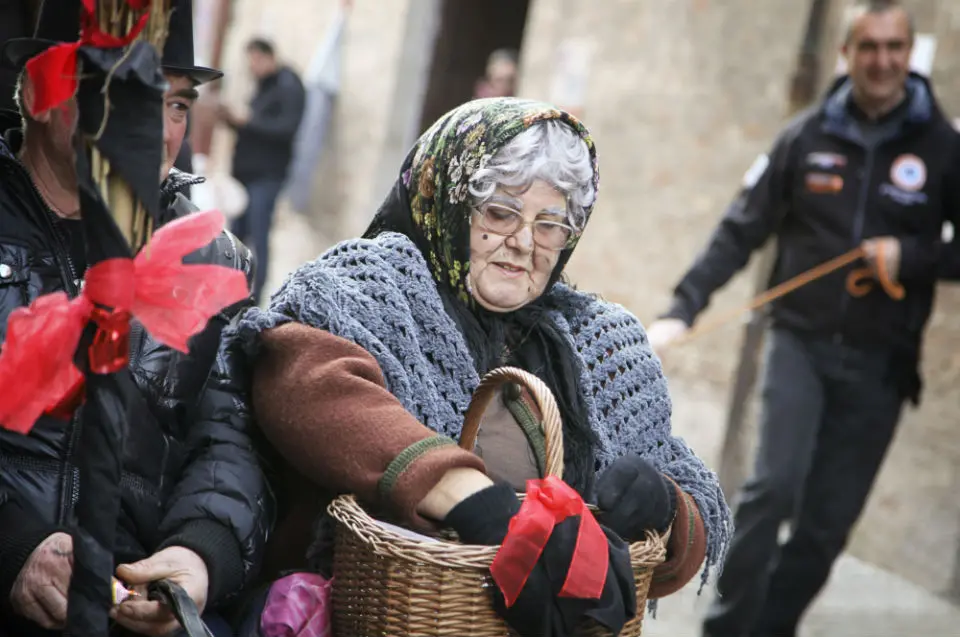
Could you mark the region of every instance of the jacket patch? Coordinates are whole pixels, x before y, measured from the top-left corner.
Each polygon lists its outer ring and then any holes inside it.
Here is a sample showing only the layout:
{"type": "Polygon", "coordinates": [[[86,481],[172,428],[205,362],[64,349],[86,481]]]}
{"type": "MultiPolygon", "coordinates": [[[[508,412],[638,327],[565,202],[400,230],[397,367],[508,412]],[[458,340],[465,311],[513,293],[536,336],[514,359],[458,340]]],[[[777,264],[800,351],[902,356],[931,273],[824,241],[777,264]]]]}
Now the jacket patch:
{"type": "Polygon", "coordinates": [[[910,192],[916,192],[922,189],[926,182],[927,176],[927,170],[925,164],[921,158],[913,154],[904,154],[897,157],[892,164],[890,172],[890,179],[894,186],[902,190],[910,192]]]}
{"type": "Polygon", "coordinates": [[[838,153],[826,152],[810,152],[806,158],[807,164],[818,168],[827,170],[845,167],[847,164],[847,156],[838,153]]]}
{"type": "Polygon", "coordinates": [[[929,198],[922,190],[927,180],[927,169],[924,161],[916,155],[907,153],[898,156],[891,165],[889,176],[890,182],[881,183],[879,190],[880,194],[891,199],[900,205],[909,206],[926,204],[929,198]]]}
{"type": "Polygon", "coordinates": [[[842,191],[844,182],[842,177],[835,174],[815,172],[806,174],[805,179],[806,188],[810,192],[818,194],[837,194],[842,191]]]}

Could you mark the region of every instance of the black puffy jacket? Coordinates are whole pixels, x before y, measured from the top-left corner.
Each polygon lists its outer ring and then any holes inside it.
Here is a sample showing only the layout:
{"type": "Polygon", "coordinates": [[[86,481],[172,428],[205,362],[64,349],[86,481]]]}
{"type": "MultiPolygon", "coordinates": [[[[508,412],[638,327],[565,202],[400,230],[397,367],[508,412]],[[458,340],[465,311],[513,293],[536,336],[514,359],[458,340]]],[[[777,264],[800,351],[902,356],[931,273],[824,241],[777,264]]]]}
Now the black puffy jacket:
{"type": "MultiPolygon", "coordinates": [[[[228,357],[217,354],[221,331],[247,302],[221,312],[191,341],[189,356],[159,344],[135,324],[131,333],[130,371],[144,399],[131,422],[123,453],[122,504],[115,554],[118,563],[141,559],[169,545],[191,548],[207,562],[210,578],[209,607],[235,593],[257,569],[272,513],[272,503],[248,431],[244,403],[235,397],[246,388],[242,370],[234,370],[228,357]]],[[[26,437],[0,428],[0,625],[10,619],[9,591],[26,558],[43,538],[74,523],[73,506],[79,494],[74,455],[80,419],[76,416],[68,423],[44,415],[26,437]]],[[[17,136],[9,136],[9,144],[0,139],[0,339],[4,339],[9,313],[47,293],[62,290],[75,296],[79,274],[64,243],[56,238],[55,220],[10,148],[18,143],[17,136]]],[[[227,231],[207,246],[188,256],[185,260],[240,268],[251,281],[253,265],[249,251],[227,231]]],[[[179,191],[198,179],[175,171],[163,186],[168,220],[196,210],[179,191]]]]}

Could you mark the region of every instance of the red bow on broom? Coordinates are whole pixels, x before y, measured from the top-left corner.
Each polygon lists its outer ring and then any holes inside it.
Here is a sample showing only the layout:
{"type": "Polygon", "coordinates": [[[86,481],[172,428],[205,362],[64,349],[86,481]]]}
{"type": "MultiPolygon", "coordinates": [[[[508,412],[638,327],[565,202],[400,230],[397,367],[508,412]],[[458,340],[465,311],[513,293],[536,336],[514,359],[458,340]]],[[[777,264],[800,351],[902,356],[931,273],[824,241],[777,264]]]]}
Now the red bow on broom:
{"type": "Polygon", "coordinates": [[[555,476],[549,476],[543,480],[528,480],[526,497],[519,511],[510,521],[508,532],[491,566],[491,574],[503,594],[508,608],[514,604],[541,554],[555,526],[571,516],[582,516],[574,552],[560,596],[585,599],[600,599],[609,567],[609,556],[606,536],[580,495],[571,487],[555,476]]]}
{"type": "Polygon", "coordinates": [[[210,243],[223,230],[224,218],[217,210],[188,215],[161,228],[135,258],[110,258],[89,268],[81,295],[70,301],[64,292],[51,293],[35,300],[29,307],[16,309],[9,317],[6,337],[0,355],[0,426],[26,434],[43,412],[72,410],[82,393],[83,377],[72,361],[83,331],[90,319],[99,326],[89,350],[90,370],[102,375],[119,371],[128,363],[130,319],[134,316],[157,341],[186,353],[188,339],[204,329],[209,319],[223,308],[249,297],[245,274],[224,266],[183,264],[182,257],[210,243]]]}
{"type": "Polygon", "coordinates": [[[100,30],[96,15],[95,0],[82,0],[81,27],[80,39],[76,42],[60,44],[49,48],[28,61],[25,67],[34,87],[35,98],[30,111],[35,115],[62,104],[75,94],[78,86],[77,69],[77,57],[80,47],[87,45],[99,48],[121,48],[134,41],[146,25],[149,15],[149,0],[126,0],[127,5],[136,10],[145,11],[126,36],[118,37],[100,30]]]}

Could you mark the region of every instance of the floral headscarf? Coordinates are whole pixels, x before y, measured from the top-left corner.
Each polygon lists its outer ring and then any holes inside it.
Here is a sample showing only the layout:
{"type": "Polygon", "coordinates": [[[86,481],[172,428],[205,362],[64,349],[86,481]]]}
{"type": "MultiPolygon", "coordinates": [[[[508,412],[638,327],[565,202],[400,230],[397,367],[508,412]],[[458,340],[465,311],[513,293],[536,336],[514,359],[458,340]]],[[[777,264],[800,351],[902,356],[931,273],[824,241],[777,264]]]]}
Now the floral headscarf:
{"type": "MultiPolygon", "coordinates": [[[[468,207],[468,186],[471,176],[488,162],[492,156],[512,139],[538,122],[552,119],[564,122],[580,135],[588,147],[593,165],[593,181],[596,189],[599,179],[595,148],[589,132],[575,117],[548,104],[515,98],[486,98],[468,102],[445,114],[421,136],[405,162],[400,181],[404,192],[395,197],[406,199],[406,211],[399,213],[396,200],[384,204],[366,235],[371,235],[382,229],[400,230],[400,214],[408,215],[417,236],[411,236],[421,249],[435,278],[441,285],[448,286],[463,303],[472,304],[467,287],[467,275],[470,261],[469,246],[470,211],[468,207]]],[[[575,239],[559,256],[551,284],[558,278],[575,245],[575,239]]],[[[585,211],[588,219],[591,210],[585,211]]]]}

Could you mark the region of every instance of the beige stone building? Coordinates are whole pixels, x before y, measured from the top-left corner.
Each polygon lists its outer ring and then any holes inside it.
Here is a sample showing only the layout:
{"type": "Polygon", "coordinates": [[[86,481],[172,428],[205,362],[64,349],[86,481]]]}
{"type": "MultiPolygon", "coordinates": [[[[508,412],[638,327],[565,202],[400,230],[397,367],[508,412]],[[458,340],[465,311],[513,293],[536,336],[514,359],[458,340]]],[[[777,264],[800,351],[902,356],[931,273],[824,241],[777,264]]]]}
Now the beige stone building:
{"type": "MultiPolygon", "coordinates": [[[[647,323],[666,307],[673,285],[704,242],[754,158],[767,149],[783,120],[788,82],[806,21],[807,3],[794,0],[603,0],[355,0],[345,34],[342,82],[331,136],[317,175],[311,217],[329,241],[362,230],[394,178],[401,159],[426,120],[470,96],[470,87],[482,70],[484,56],[495,47],[512,45],[521,48],[521,94],[579,107],[599,146],[602,188],[596,213],[570,267],[577,284],[623,304],[647,323]]],[[[960,530],[960,289],[942,286],[925,353],[926,392],[922,408],[909,410],[851,547],[853,553],[942,594],[956,596],[957,547],[960,530]]],[[[675,403],[676,427],[709,460],[716,462],[741,335],[736,325],[707,335],[672,354],[666,362],[675,403]]],[[[250,88],[243,71],[242,45],[253,34],[274,38],[284,59],[303,71],[336,11],[337,0],[236,0],[224,52],[224,99],[243,102],[250,88]]],[[[943,108],[960,117],[960,3],[955,0],[912,0],[919,32],[935,35],[938,43],[932,76],[943,108]]],[[[745,272],[717,296],[707,316],[747,301],[753,278],[745,272]]],[[[229,135],[217,134],[212,157],[221,164],[229,158],[229,135]]],[[[823,49],[828,72],[836,60],[837,28],[831,30],[823,49]]],[[[848,0],[832,0],[831,22],[835,27],[848,0]]]]}

